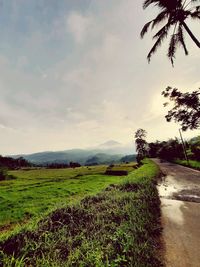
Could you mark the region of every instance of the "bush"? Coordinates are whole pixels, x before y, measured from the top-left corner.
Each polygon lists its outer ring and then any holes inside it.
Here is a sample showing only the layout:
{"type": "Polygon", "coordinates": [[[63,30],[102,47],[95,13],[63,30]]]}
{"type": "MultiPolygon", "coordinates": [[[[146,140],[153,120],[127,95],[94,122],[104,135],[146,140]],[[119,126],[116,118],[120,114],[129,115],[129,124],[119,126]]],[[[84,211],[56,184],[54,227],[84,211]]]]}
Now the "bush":
{"type": "Polygon", "coordinates": [[[7,171],[5,169],[1,168],[0,169],[0,181],[6,180],[7,176],[7,171]]]}
{"type": "Polygon", "coordinates": [[[124,170],[115,170],[107,169],[105,173],[106,175],[119,176],[123,176],[128,175],[128,171],[124,170]]]}

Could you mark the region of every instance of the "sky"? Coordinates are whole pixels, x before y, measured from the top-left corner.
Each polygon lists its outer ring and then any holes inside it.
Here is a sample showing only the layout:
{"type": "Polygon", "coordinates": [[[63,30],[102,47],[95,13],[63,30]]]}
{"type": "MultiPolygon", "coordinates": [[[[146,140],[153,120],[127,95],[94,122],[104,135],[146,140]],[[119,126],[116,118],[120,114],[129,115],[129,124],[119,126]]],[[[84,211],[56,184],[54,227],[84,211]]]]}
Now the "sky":
{"type": "MultiPolygon", "coordinates": [[[[178,87],[182,92],[195,90],[200,87],[200,51],[185,33],[186,40],[190,55],[186,57],[181,49],[178,49],[174,69],[166,56],[167,50],[167,43],[163,45],[148,65],[146,55],[153,44],[151,31],[142,41],[139,36],[143,25],[157,14],[156,8],[150,8],[144,11],[140,0],[13,0],[0,0],[0,154],[4,155],[76,148],[92,147],[110,140],[115,140],[123,144],[134,142],[134,133],[139,127],[144,129],[148,132],[147,141],[164,140],[178,136],[179,125],[172,122],[168,124],[164,117],[168,111],[162,104],[167,101],[160,95],[167,86],[178,87]]],[[[188,21],[188,25],[196,35],[200,37],[199,24],[188,21]]],[[[200,133],[196,130],[184,132],[184,138],[189,138],[200,133]]]]}

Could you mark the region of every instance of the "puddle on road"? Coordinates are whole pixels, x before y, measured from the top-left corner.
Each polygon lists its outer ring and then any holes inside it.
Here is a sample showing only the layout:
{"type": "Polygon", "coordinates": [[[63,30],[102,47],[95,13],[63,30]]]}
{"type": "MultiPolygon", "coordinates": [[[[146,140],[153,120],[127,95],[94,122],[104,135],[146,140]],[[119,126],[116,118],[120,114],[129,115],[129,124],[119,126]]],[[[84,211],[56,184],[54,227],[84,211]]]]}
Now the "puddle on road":
{"type": "Polygon", "coordinates": [[[200,196],[198,195],[193,194],[193,192],[192,191],[188,193],[184,193],[186,192],[183,190],[179,192],[174,194],[172,198],[177,200],[186,201],[200,203],[200,196]]]}
{"type": "Polygon", "coordinates": [[[184,197],[189,198],[191,198],[200,199],[200,197],[196,195],[184,195],[184,197]]]}
{"type": "Polygon", "coordinates": [[[184,221],[184,218],[182,208],[184,208],[184,202],[182,201],[168,199],[164,199],[164,197],[161,201],[162,205],[162,211],[164,216],[174,223],[178,224],[179,225],[183,225],[184,221]]]}
{"type": "Polygon", "coordinates": [[[158,185],[158,191],[161,198],[164,197],[164,198],[168,198],[172,197],[174,193],[176,193],[181,190],[180,186],[173,177],[168,175],[169,176],[164,177],[162,181],[158,185]]]}
{"type": "Polygon", "coordinates": [[[157,188],[161,199],[162,209],[164,216],[174,223],[178,225],[183,225],[184,221],[184,210],[186,207],[186,201],[200,203],[200,186],[182,184],[181,181],[177,181],[177,177],[176,179],[171,175],[167,175],[169,176],[163,177],[162,181],[158,184],[157,188]]]}
{"type": "Polygon", "coordinates": [[[182,184],[181,181],[177,181],[173,176],[169,175],[165,177],[163,177],[162,181],[158,184],[157,189],[158,189],[159,195],[161,198],[170,199],[180,200],[185,201],[196,202],[200,203],[200,186],[182,184]]]}

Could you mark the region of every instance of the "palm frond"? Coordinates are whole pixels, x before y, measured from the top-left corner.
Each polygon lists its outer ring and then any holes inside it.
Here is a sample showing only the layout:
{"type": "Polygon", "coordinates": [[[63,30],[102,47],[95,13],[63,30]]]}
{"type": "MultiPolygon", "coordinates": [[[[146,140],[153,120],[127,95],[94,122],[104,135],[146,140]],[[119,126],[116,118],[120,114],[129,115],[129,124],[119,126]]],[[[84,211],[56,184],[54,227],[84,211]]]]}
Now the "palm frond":
{"type": "Polygon", "coordinates": [[[144,25],[140,34],[140,36],[142,39],[147,32],[152,22],[153,21],[150,21],[148,22],[144,25]]]}
{"type": "Polygon", "coordinates": [[[171,23],[168,23],[162,27],[153,37],[153,39],[160,38],[162,36],[166,36],[171,25],[169,24],[171,23]]]}
{"type": "Polygon", "coordinates": [[[160,9],[160,13],[154,19],[149,22],[145,24],[140,34],[142,39],[145,34],[146,34],[150,27],[153,29],[161,23],[165,21],[166,24],[152,37],[156,40],[154,44],[147,57],[150,62],[151,57],[156,51],[161,44],[164,38],[167,37],[170,27],[174,27],[174,31],[171,37],[169,45],[168,52],[167,56],[171,59],[172,64],[175,57],[176,49],[178,48],[178,44],[180,44],[184,50],[186,56],[188,53],[183,34],[183,28],[188,33],[190,37],[196,45],[200,48],[200,43],[193,33],[184,21],[189,18],[194,19],[200,19],[200,6],[198,3],[200,0],[144,0],[143,5],[144,9],[152,5],[156,6],[160,9]],[[177,26],[179,27],[177,31],[177,26]]]}
{"type": "Polygon", "coordinates": [[[196,11],[190,13],[191,18],[194,19],[200,19],[200,9],[196,11]]]}
{"type": "Polygon", "coordinates": [[[143,8],[146,9],[149,5],[153,4],[157,4],[158,0],[145,0],[143,4],[143,8]]]}
{"type": "Polygon", "coordinates": [[[168,50],[168,55],[167,53],[168,59],[169,57],[173,66],[174,64],[175,55],[177,47],[178,39],[177,33],[173,33],[175,34],[172,34],[170,41],[169,47],[168,50]]]}
{"type": "Polygon", "coordinates": [[[159,37],[158,39],[155,43],[150,51],[147,56],[148,62],[150,62],[152,54],[154,54],[157,50],[160,45],[161,45],[162,41],[161,37],[160,39],[159,37]]]}
{"type": "Polygon", "coordinates": [[[178,35],[177,35],[179,43],[181,44],[184,50],[185,54],[186,55],[190,54],[189,53],[186,46],[184,38],[183,29],[182,31],[182,27],[183,26],[179,25],[178,30],[178,35]]]}
{"type": "Polygon", "coordinates": [[[162,22],[167,19],[168,15],[165,9],[164,11],[160,12],[157,17],[153,20],[152,21],[152,29],[156,26],[162,22]]]}
{"type": "Polygon", "coordinates": [[[153,37],[157,37],[157,41],[154,44],[152,48],[148,54],[147,56],[148,62],[150,62],[152,54],[153,54],[157,51],[158,47],[162,44],[163,39],[167,37],[168,29],[168,25],[165,25],[161,30],[160,29],[158,33],[157,31],[157,34],[153,37]]]}

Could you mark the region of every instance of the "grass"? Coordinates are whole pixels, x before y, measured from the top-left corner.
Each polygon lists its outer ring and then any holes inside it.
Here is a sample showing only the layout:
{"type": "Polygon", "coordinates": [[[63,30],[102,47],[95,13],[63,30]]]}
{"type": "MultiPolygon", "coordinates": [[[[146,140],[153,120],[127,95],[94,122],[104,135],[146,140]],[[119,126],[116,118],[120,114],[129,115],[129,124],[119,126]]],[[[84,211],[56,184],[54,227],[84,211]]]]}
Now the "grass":
{"type": "MultiPolygon", "coordinates": [[[[15,177],[16,179],[0,181],[0,232],[14,228],[17,223],[23,224],[34,217],[38,217],[44,213],[48,213],[49,210],[54,209],[59,206],[68,204],[81,199],[84,196],[97,193],[106,187],[111,183],[118,183],[123,180],[123,177],[106,176],[105,173],[107,166],[103,165],[101,166],[83,167],[72,169],[47,169],[25,170],[10,171],[9,174],[15,177]]],[[[133,168],[134,163],[127,165],[121,165],[122,169],[128,169],[133,168]]]]}
{"type": "Polygon", "coordinates": [[[188,167],[198,170],[200,170],[200,161],[190,160],[188,162],[185,160],[176,160],[175,163],[188,167]]]}
{"type": "Polygon", "coordinates": [[[158,193],[155,186],[156,181],[155,178],[159,173],[158,167],[151,160],[146,160],[144,165],[140,168],[132,172],[124,179],[120,183],[111,185],[96,195],[86,197],[77,204],[63,207],[54,211],[40,221],[35,229],[24,230],[0,242],[0,260],[3,267],[14,266],[74,266],[114,266],[156,267],[162,265],[158,257],[160,226],[160,213],[158,193]]]}

